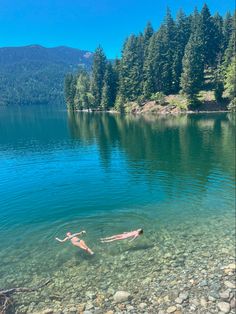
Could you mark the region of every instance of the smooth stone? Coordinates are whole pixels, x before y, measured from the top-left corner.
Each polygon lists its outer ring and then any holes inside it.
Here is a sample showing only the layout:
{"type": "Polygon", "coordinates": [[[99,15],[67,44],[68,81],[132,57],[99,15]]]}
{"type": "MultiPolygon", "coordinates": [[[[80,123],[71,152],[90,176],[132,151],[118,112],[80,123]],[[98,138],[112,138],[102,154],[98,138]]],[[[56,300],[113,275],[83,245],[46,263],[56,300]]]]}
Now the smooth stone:
{"type": "Polygon", "coordinates": [[[130,293],[129,293],[126,291],[117,291],[113,297],[114,301],[117,303],[123,302],[127,301],[131,299],[131,297],[130,293]]]}
{"type": "Polygon", "coordinates": [[[225,280],[224,285],[228,287],[228,288],[235,289],[235,283],[233,283],[229,281],[226,281],[225,280]]]}
{"type": "Polygon", "coordinates": [[[183,303],[183,299],[182,299],[179,297],[178,296],[175,300],[176,303],[178,304],[182,304],[183,303]]]}
{"type": "Polygon", "coordinates": [[[179,294],[179,298],[180,298],[184,301],[186,301],[189,297],[189,295],[186,291],[185,293],[181,293],[179,294]]]}
{"type": "Polygon", "coordinates": [[[219,293],[220,298],[224,300],[228,300],[230,297],[230,291],[229,290],[225,290],[225,291],[219,293]]]}
{"type": "Polygon", "coordinates": [[[229,313],[230,311],[230,304],[226,302],[219,302],[217,305],[221,312],[222,311],[224,313],[229,313]]]}
{"type": "Polygon", "coordinates": [[[167,308],[167,313],[173,313],[177,310],[176,306],[171,306],[167,308]]]}
{"type": "Polygon", "coordinates": [[[230,302],[231,309],[235,309],[236,307],[236,300],[234,297],[230,302]]]}
{"type": "Polygon", "coordinates": [[[231,263],[223,268],[228,269],[230,269],[235,270],[236,268],[236,264],[235,263],[231,263]]]}
{"type": "Polygon", "coordinates": [[[90,310],[94,308],[93,304],[91,303],[87,303],[85,308],[86,310],[90,310]]]}
{"type": "Polygon", "coordinates": [[[205,298],[201,298],[200,301],[201,306],[206,307],[207,307],[207,300],[205,298]]]}
{"type": "Polygon", "coordinates": [[[207,280],[202,280],[199,284],[200,287],[203,287],[208,285],[207,280]]]}
{"type": "Polygon", "coordinates": [[[46,309],[41,313],[44,314],[52,314],[55,312],[51,309],[46,309]]]}
{"type": "Polygon", "coordinates": [[[139,306],[139,308],[143,309],[147,307],[147,304],[145,303],[140,303],[139,306]]]}

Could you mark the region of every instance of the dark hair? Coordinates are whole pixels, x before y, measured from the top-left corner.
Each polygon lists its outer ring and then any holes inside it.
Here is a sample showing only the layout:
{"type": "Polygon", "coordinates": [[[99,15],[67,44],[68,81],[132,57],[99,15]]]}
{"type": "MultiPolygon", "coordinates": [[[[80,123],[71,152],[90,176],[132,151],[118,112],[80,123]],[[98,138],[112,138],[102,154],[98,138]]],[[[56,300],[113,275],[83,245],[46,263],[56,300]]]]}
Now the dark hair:
{"type": "Polygon", "coordinates": [[[139,232],[139,234],[144,234],[142,233],[144,232],[142,228],[139,232]]]}

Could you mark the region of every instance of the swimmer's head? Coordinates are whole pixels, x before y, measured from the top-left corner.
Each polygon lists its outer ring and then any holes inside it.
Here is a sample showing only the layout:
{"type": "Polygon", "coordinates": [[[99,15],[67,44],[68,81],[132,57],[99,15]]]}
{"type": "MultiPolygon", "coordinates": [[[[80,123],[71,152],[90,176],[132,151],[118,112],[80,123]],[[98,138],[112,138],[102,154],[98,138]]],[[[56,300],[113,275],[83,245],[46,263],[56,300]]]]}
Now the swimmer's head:
{"type": "Polygon", "coordinates": [[[143,229],[138,229],[138,231],[139,235],[143,234],[144,230],[143,232],[143,229]]]}
{"type": "Polygon", "coordinates": [[[71,236],[71,232],[67,232],[66,234],[67,236],[71,236]]]}

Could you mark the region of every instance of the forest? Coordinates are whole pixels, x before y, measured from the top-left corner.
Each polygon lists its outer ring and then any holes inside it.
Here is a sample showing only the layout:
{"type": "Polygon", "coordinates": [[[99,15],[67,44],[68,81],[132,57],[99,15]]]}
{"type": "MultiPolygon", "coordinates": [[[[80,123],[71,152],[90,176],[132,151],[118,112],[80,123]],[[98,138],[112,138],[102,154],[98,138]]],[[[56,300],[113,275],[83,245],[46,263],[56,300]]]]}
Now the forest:
{"type": "Polygon", "coordinates": [[[180,95],[185,101],[187,108],[199,108],[204,101],[204,95],[211,95],[214,104],[227,104],[229,109],[235,110],[236,105],[235,94],[235,69],[236,65],[235,50],[235,16],[229,12],[223,17],[216,12],[213,16],[205,3],[200,12],[195,8],[194,12],[188,16],[180,9],[174,20],[168,8],[164,20],[158,30],[154,30],[150,22],[148,22],[143,32],[137,35],[131,34],[125,41],[122,49],[121,58],[112,61],[108,60],[101,46],[97,48],[94,55],[91,73],[80,68],[76,74],[68,73],[65,78],[64,90],[67,107],[72,110],[111,110],[126,111],[130,104],[141,106],[148,102],[153,101],[163,106],[170,95],[180,95]]]}

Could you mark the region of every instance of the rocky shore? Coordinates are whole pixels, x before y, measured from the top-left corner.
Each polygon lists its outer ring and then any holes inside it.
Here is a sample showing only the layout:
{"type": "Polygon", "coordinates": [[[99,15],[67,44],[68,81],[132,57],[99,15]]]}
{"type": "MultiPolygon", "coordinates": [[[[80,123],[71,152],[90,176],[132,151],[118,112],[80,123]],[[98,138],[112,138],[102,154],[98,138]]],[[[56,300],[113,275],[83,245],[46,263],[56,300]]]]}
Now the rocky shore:
{"type": "Polygon", "coordinates": [[[179,225],[173,230],[169,230],[167,225],[157,232],[150,234],[134,243],[117,243],[106,246],[94,257],[89,257],[81,253],[65,263],[62,267],[56,270],[52,279],[52,283],[42,291],[29,294],[19,295],[15,298],[17,314],[119,314],[123,313],[134,314],[198,313],[206,314],[215,313],[235,313],[235,295],[236,291],[235,280],[235,233],[232,219],[213,217],[200,225],[193,220],[179,225]]]}

